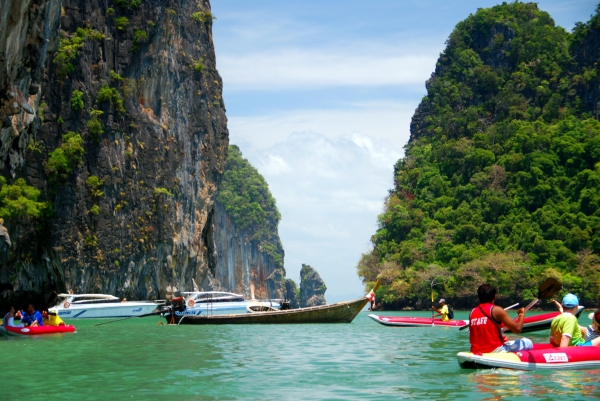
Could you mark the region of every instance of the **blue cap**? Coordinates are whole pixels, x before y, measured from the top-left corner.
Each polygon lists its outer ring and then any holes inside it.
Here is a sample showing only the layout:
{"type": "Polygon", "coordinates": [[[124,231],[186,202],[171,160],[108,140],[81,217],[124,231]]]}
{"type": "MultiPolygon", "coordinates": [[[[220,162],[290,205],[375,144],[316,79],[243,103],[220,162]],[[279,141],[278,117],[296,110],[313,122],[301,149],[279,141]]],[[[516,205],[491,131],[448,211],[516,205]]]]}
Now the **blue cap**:
{"type": "Polygon", "coordinates": [[[569,293],[570,294],[565,295],[562,301],[562,304],[564,307],[571,308],[575,307],[579,305],[579,302],[577,296],[573,294],[569,293]]]}

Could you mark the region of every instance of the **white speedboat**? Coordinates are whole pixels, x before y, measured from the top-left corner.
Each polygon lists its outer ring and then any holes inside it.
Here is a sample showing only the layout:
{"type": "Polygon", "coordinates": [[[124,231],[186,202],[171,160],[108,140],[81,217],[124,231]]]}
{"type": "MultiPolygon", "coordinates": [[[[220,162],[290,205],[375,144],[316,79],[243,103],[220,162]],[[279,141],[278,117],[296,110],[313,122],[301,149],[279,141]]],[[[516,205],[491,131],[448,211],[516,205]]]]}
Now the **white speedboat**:
{"type": "Polygon", "coordinates": [[[165,302],[163,301],[131,301],[121,300],[115,296],[103,294],[58,294],[56,304],[48,309],[51,312],[55,312],[62,318],[70,319],[75,318],[104,318],[129,317],[142,315],[150,313],[165,302]]]}
{"type": "Polygon", "coordinates": [[[280,309],[279,300],[260,301],[254,300],[244,300],[242,295],[228,292],[210,291],[197,291],[193,292],[182,292],[186,303],[186,310],[183,312],[176,312],[176,314],[185,315],[196,315],[231,314],[246,313],[248,306],[260,304],[269,307],[280,309]]]}

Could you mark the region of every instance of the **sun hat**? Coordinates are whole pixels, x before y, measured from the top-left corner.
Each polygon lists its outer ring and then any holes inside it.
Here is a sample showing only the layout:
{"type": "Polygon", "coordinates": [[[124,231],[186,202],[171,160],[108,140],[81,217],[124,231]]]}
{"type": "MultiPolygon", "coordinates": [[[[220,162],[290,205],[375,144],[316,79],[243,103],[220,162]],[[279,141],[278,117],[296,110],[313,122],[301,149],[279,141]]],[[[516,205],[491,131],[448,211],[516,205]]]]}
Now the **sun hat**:
{"type": "Polygon", "coordinates": [[[444,300],[443,298],[439,300],[440,305],[441,303],[445,303],[445,298],[444,300]]]}
{"type": "Polygon", "coordinates": [[[577,296],[573,294],[569,293],[570,294],[565,295],[562,301],[562,304],[564,307],[571,308],[575,307],[579,305],[579,302],[577,296]]]}

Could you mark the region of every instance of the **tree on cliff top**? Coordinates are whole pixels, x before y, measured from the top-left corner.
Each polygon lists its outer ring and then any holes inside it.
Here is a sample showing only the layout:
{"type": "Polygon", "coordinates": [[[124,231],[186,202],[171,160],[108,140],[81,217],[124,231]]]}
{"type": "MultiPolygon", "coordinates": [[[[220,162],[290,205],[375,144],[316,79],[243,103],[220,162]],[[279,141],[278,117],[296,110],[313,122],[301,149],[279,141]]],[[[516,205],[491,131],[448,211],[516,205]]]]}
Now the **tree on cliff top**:
{"type": "Polygon", "coordinates": [[[279,221],[281,217],[277,208],[276,203],[269,190],[267,182],[247,160],[243,158],[239,147],[230,144],[226,169],[218,192],[217,201],[223,205],[225,209],[236,225],[238,229],[246,231],[251,235],[251,239],[259,242],[263,251],[272,256],[276,264],[283,268],[283,250],[277,231],[279,221]]]}
{"type": "Polygon", "coordinates": [[[369,288],[379,276],[384,283],[377,295],[386,306],[401,306],[428,297],[427,279],[433,271],[446,278],[436,289],[447,297],[464,298],[481,282],[488,281],[499,285],[503,297],[522,298],[532,297],[531,290],[548,275],[563,280],[565,291],[576,292],[590,303],[596,303],[598,295],[598,256],[600,252],[600,123],[593,118],[584,101],[583,81],[597,78],[572,56],[583,46],[589,46],[578,25],[576,41],[533,3],[514,3],[481,10],[457,25],[438,61],[435,72],[427,82],[427,92],[413,117],[410,140],[404,157],[395,165],[395,186],[387,198],[384,211],[378,218],[379,228],[372,238],[373,250],[362,257],[356,269],[369,288]]]}

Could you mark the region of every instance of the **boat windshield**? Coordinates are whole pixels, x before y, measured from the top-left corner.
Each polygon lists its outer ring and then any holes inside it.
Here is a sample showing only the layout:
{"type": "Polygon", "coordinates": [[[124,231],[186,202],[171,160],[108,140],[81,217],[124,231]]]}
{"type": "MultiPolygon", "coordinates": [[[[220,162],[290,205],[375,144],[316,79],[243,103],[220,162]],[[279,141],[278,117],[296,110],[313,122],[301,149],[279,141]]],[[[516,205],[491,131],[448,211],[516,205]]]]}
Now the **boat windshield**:
{"type": "Polygon", "coordinates": [[[184,293],[188,299],[192,299],[198,303],[224,302],[244,302],[243,296],[238,294],[223,292],[199,292],[195,293],[184,293]]]}

